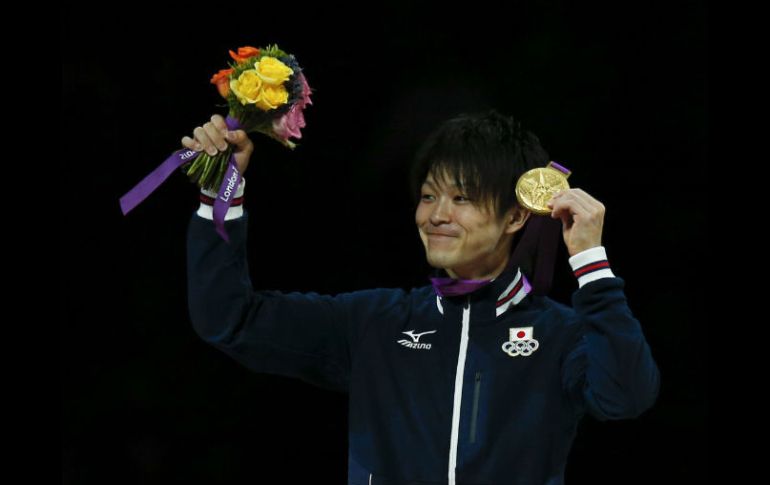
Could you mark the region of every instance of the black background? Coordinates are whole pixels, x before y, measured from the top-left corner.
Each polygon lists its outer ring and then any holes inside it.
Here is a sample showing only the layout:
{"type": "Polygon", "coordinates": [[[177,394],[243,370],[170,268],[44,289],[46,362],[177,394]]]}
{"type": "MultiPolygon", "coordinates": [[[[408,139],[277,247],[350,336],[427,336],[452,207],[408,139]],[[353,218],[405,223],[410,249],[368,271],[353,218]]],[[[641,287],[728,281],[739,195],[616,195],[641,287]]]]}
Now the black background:
{"type": "MultiPolygon", "coordinates": [[[[225,114],[210,77],[228,61],[227,49],[276,43],[297,57],[314,92],[299,147],[291,152],[267,137],[253,136],[257,150],[246,175],[252,279],[257,289],[330,293],[377,287],[409,287],[426,285],[428,272],[406,183],[408,164],[419,143],[437,123],[458,113],[494,107],[517,118],[539,136],[550,156],[574,171],[569,182],[606,204],[603,240],[614,273],[624,278],[630,307],[641,322],[663,377],[657,405],[637,420],[601,423],[587,417],[582,423],[565,473],[567,483],[646,483],[663,478],[694,483],[706,476],[707,367],[705,357],[705,267],[707,242],[705,216],[686,203],[705,195],[707,147],[706,7],[697,1],[640,5],[542,1],[486,8],[471,4],[422,10],[412,3],[333,10],[292,5],[208,5],[177,10],[127,9],[110,13],[71,9],[62,18],[63,65],[61,249],[62,333],[62,475],[64,483],[295,483],[309,475],[328,483],[345,483],[347,397],[281,377],[251,373],[197,338],[186,313],[185,230],[197,202],[197,189],[178,172],[125,218],[117,200],[179,147],[180,139],[215,113],[225,114]]],[[[552,297],[567,304],[576,287],[562,241],[552,297]]]]}

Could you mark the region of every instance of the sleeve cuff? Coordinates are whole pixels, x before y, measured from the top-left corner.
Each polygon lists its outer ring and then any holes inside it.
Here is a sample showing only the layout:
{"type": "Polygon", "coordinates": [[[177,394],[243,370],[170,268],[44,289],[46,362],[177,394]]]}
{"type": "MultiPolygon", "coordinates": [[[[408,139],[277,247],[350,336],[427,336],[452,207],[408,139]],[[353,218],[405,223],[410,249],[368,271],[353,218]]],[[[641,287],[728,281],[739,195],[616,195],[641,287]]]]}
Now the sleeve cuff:
{"type": "Polygon", "coordinates": [[[598,246],[583,251],[569,258],[569,263],[578,282],[580,287],[592,281],[603,278],[611,278],[615,277],[609,266],[604,246],[598,246]]]}
{"type": "MultiPolygon", "coordinates": [[[[225,216],[225,221],[231,220],[241,217],[243,214],[243,209],[242,200],[238,201],[238,205],[231,206],[225,216]]],[[[196,215],[209,220],[213,220],[213,205],[207,204],[202,201],[201,202],[196,215]]],[[[236,200],[242,198],[245,190],[245,178],[242,177],[241,181],[234,197],[234,204],[236,200]]],[[[215,192],[204,189],[201,189],[200,193],[208,198],[215,199],[219,195],[215,192]]]]}

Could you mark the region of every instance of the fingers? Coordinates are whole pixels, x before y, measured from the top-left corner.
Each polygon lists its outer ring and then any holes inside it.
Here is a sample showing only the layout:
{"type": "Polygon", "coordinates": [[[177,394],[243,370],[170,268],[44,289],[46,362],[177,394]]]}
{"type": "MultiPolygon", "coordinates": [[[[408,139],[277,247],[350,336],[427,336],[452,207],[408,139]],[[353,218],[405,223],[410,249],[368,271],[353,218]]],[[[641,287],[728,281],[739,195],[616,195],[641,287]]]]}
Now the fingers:
{"type": "Polygon", "coordinates": [[[193,131],[193,137],[186,136],[182,138],[182,145],[186,148],[200,152],[205,151],[211,156],[216,156],[219,151],[223,151],[228,149],[228,142],[235,146],[233,153],[235,157],[235,161],[241,173],[245,172],[254,148],[253,144],[245,131],[241,129],[232,131],[229,131],[223,117],[219,115],[213,115],[210,121],[201,126],[196,127],[193,131]]]}
{"type": "Polygon", "coordinates": [[[598,227],[600,232],[605,212],[605,205],[581,189],[573,188],[555,194],[551,201],[548,202],[548,207],[552,207],[551,218],[561,218],[564,225],[565,230],[570,230],[574,222],[584,223],[589,225],[598,227]]]}
{"type": "Polygon", "coordinates": [[[585,214],[592,217],[604,216],[605,210],[605,205],[581,189],[576,188],[571,190],[571,195],[574,197],[575,201],[581,205],[585,214]]]}
{"type": "Polygon", "coordinates": [[[182,145],[186,148],[196,151],[200,151],[202,150],[202,146],[197,142],[191,138],[187,136],[186,136],[182,138],[182,145]]]}
{"type": "Polygon", "coordinates": [[[227,129],[226,123],[224,119],[221,115],[216,114],[211,117],[211,121],[214,126],[218,129],[220,130],[223,135],[226,133],[227,129]]]}
{"type": "Polygon", "coordinates": [[[187,136],[182,138],[182,145],[186,148],[198,151],[206,151],[209,155],[214,156],[220,151],[224,151],[229,147],[224,137],[228,132],[224,118],[219,115],[213,115],[210,122],[205,123],[203,126],[196,127],[193,131],[194,138],[187,136]]]}
{"type": "Polygon", "coordinates": [[[215,150],[225,151],[227,148],[227,143],[224,139],[224,135],[226,132],[226,127],[224,129],[217,127],[213,122],[209,122],[204,124],[203,128],[206,133],[214,146],[215,150]]]}
{"type": "Polygon", "coordinates": [[[217,154],[217,149],[204,128],[199,126],[193,130],[194,138],[208,154],[213,156],[217,154]]]}
{"type": "Polygon", "coordinates": [[[551,218],[561,217],[564,221],[568,220],[570,215],[576,215],[580,217],[588,217],[593,211],[590,201],[584,200],[583,195],[577,192],[581,189],[569,189],[569,190],[557,192],[547,204],[548,207],[552,207],[551,218]]]}

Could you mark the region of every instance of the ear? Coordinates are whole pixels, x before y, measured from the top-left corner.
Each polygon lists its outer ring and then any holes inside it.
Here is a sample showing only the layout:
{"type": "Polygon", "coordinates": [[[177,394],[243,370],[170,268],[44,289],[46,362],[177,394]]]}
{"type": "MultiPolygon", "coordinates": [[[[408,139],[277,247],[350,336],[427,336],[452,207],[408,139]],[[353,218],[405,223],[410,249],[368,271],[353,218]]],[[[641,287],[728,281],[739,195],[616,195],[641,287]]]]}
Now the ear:
{"type": "Polygon", "coordinates": [[[512,234],[523,228],[525,224],[528,220],[531,214],[531,211],[520,206],[518,205],[510,209],[506,215],[506,225],[504,231],[507,234],[512,234]]]}

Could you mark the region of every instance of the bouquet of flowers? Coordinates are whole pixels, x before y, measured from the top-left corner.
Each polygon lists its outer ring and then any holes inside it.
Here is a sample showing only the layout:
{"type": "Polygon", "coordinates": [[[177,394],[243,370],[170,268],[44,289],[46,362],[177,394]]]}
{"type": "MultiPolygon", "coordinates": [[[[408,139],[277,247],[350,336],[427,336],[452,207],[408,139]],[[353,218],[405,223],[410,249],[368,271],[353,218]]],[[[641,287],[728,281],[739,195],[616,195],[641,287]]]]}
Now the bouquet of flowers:
{"type": "MultiPolygon", "coordinates": [[[[310,96],[311,90],[294,56],[286,53],[275,44],[266,48],[240,47],[237,53],[229,52],[233,60],[227,69],[221,70],[210,79],[226,102],[229,110],[225,121],[228,129],[262,133],[293,149],[298,145],[288,138],[301,138],[300,128],[306,127],[303,112],[306,105],[311,104],[310,96]]],[[[217,230],[224,239],[229,242],[224,226],[224,216],[231,204],[241,177],[236,166],[231,146],[214,156],[186,149],[178,150],[120,199],[121,210],[125,215],[140,203],[156,189],[179,167],[199,187],[218,193],[213,209],[213,217],[217,230]]]]}
{"type": "MultiPolygon", "coordinates": [[[[233,60],[227,69],[222,69],[211,78],[211,83],[216,85],[220,95],[226,100],[229,110],[227,122],[229,129],[242,129],[247,132],[260,132],[278,141],[293,150],[297,145],[288,138],[301,138],[300,128],[306,127],[303,112],[307,104],[312,104],[310,97],[311,90],[294,56],[284,52],[276,45],[265,48],[241,47],[237,53],[229,52],[233,60]]],[[[222,184],[230,154],[231,148],[212,157],[204,152],[198,154],[181,168],[198,186],[215,192],[222,184]]]]}

